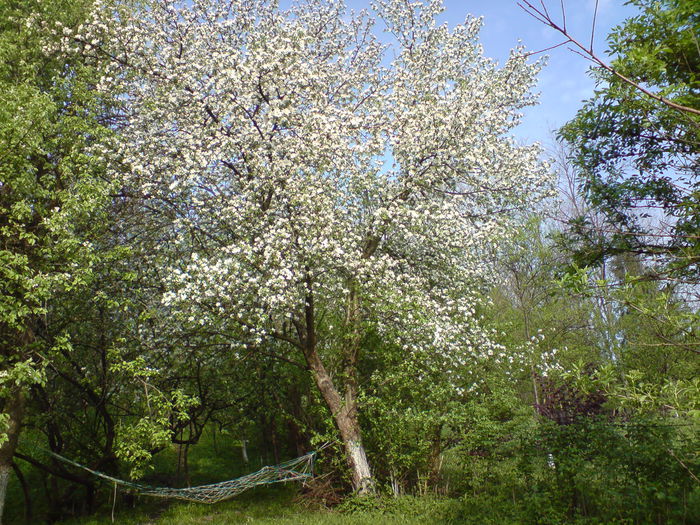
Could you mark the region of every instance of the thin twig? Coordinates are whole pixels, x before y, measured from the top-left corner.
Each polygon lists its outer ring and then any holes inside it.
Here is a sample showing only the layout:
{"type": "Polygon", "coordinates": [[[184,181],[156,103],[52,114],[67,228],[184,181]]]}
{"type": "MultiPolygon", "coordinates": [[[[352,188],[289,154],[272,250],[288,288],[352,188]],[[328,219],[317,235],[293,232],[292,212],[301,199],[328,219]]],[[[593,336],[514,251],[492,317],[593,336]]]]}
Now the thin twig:
{"type": "Polygon", "coordinates": [[[523,55],[526,58],[535,55],[543,53],[562,46],[565,45],[569,43],[569,41],[567,40],[540,50],[536,51],[528,52],[523,55]]]}
{"type": "MultiPolygon", "coordinates": [[[[589,50],[591,54],[593,53],[593,49],[595,30],[596,26],[598,9],[599,5],[599,0],[596,0],[593,17],[591,31],[590,45],[589,50]]],[[[565,26],[563,30],[566,30],[565,26]]]]}
{"type": "Polygon", "coordinates": [[[517,5],[522,9],[530,16],[534,18],[545,25],[549,25],[544,16],[540,11],[532,7],[531,4],[527,3],[527,7],[518,2],[517,5]],[[529,9],[528,8],[532,8],[532,11],[529,9]]]}
{"type": "Polygon", "coordinates": [[[561,11],[562,13],[563,27],[565,31],[566,29],[566,12],[564,6],[564,1],[562,0],[560,0],[561,11]]]}
{"type": "Polygon", "coordinates": [[[696,482],[700,483],[700,479],[696,476],[682,460],[676,456],[672,449],[668,449],[668,451],[671,455],[672,457],[676,459],[679,463],[690,475],[696,482]]]}

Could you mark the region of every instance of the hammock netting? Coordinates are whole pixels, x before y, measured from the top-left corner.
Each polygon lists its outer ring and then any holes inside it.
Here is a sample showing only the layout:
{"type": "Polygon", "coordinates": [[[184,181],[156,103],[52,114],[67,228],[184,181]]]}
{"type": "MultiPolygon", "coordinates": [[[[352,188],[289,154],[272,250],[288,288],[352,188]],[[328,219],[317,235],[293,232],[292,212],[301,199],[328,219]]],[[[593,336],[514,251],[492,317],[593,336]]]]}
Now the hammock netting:
{"type": "Polygon", "coordinates": [[[118,479],[80,464],[57,454],[51,453],[57,459],[84,470],[96,476],[126,488],[139,494],[153,497],[172,498],[202,503],[211,504],[234,497],[246,490],[256,486],[290,481],[309,480],[313,475],[313,469],[316,452],[312,452],[295,459],[273,466],[266,466],[256,472],[232,480],[192,487],[182,488],[156,487],[118,479]]]}

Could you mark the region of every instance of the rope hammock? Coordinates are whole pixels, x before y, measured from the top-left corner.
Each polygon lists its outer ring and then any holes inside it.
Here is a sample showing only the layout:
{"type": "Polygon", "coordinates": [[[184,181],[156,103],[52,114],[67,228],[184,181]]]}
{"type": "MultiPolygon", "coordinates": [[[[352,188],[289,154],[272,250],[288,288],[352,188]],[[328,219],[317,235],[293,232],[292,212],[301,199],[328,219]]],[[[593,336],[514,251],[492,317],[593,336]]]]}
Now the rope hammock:
{"type": "Polygon", "coordinates": [[[231,498],[250,488],[260,485],[292,481],[312,479],[314,462],[316,452],[312,452],[292,460],[273,466],[266,466],[256,472],[234,479],[217,483],[185,488],[156,487],[122,480],[94,470],[50,451],[51,455],[66,463],[84,470],[96,476],[109,481],[115,484],[115,491],[118,484],[139,494],[153,497],[172,498],[196,502],[211,504],[231,498]]]}

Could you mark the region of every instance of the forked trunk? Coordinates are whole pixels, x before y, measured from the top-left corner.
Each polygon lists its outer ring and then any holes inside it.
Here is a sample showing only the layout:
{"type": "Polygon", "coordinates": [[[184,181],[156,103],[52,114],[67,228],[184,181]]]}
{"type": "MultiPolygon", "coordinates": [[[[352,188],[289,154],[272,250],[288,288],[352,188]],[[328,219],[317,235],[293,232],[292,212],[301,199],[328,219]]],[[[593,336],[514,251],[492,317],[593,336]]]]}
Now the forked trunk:
{"type": "Polygon", "coordinates": [[[332,414],[339,431],[345,450],[346,460],[350,471],[353,488],[357,494],[368,494],[374,492],[374,481],[364,447],[362,443],[360,428],[357,418],[357,401],[354,395],[346,395],[343,401],[315,349],[306,352],[307,362],[314,376],[317,385],[324,399],[332,414]]]}
{"type": "Polygon", "coordinates": [[[360,338],[359,323],[359,299],[357,293],[353,291],[349,297],[346,322],[351,334],[343,348],[346,375],[344,400],[334,384],[317,351],[316,344],[314,301],[312,290],[312,280],[308,276],[307,283],[309,292],[306,298],[304,326],[297,324],[297,328],[307,364],[338,428],[345,450],[346,460],[350,471],[353,488],[357,494],[368,494],[374,492],[374,481],[362,441],[358,417],[356,369],[360,338]]]}
{"type": "Polygon", "coordinates": [[[2,519],[10,473],[12,469],[13,456],[16,448],[19,436],[24,405],[24,398],[23,393],[19,387],[11,390],[1,411],[9,417],[7,432],[7,439],[0,447],[0,524],[2,524],[2,519]]]}

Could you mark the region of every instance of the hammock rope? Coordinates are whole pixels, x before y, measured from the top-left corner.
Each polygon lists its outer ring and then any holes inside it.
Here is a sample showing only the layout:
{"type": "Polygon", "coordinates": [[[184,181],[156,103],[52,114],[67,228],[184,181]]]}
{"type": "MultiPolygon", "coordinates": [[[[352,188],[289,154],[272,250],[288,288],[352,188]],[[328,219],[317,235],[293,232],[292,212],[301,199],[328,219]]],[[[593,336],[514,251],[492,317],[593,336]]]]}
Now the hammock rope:
{"type": "Polygon", "coordinates": [[[248,489],[260,485],[312,479],[313,475],[314,462],[316,455],[315,451],[289,461],[273,466],[266,466],[256,472],[237,478],[221,482],[185,488],[157,487],[119,479],[95,470],[52,452],[50,454],[63,462],[84,470],[96,476],[133,491],[139,494],[154,497],[171,498],[203,503],[211,504],[234,497],[248,489]]]}

